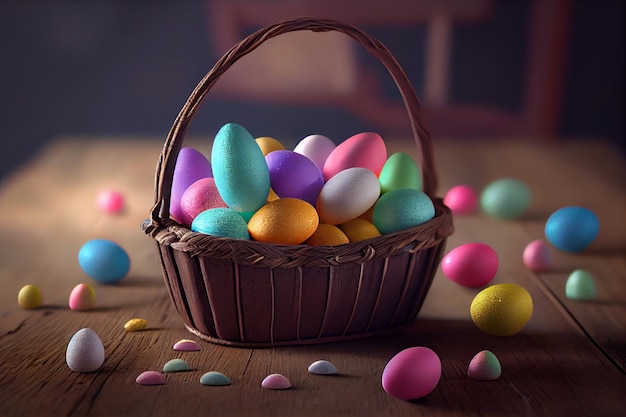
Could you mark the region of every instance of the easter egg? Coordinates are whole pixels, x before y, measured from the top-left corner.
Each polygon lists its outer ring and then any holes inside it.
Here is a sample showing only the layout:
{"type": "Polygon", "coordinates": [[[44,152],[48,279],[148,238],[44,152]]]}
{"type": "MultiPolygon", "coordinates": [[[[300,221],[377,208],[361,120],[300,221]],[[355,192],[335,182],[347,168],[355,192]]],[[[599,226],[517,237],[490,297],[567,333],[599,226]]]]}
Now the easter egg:
{"type": "Polygon", "coordinates": [[[391,358],[383,370],[382,379],[382,384],[383,388],[386,392],[394,397],[404,400],[412,400],[424,397],[433,391],[440,381],[442,370],[440,359],[436,353],[427,347],[411,347],[401,351],[391,358]]]}
{"type": "Polygon", "coordinates": [[[491,281],[496,274],[499,264],[498,256],[494,250],[488,245],[481,243],[469,243],[458,246],[445,255],[441,264],[444,275],[452,281],[458,284],[468,287],[480,287],[485,285],[491,281]]]}
{"type": "Polygon", "coordinates": [[[530,270],[538,272],[550,270],[552,264],[552,251],[549,245],[544,241],[539,239],[531,242],[524,249],[522,257],[524,265],[530,270]]]}
{"type": "Polygon", "coordinates": [[[281,198],[289,197],[304,200],[315,206],[316,201],[324,183],[322,174],[316,164],[305,156],[295,152],[287,150],[279,150],[269,153],[265,158],[269,172],[271,189],[281,198]]]}
{"type": "Polygon", "coordinates": [[[312,236],[307,239],[304,244],[312,246],[334,246],[349,243],[349,239],[341,229],[334,225],[320,223],[312,236]]]}
{"type": "Polygon", "coordinates": [[[563,251],[573,253],[582,251],[595,239],[599,231],[600,224],[598,219],[594,212],[584,207],[572,206],[561,208],[554,212],[548,219],[545,225],[545,237],[556,248],[563,251]]]}
{"type": "Polygon", "coordinates": [[[335,147],[335,148],[328,156],[325,162],[323,170],[324,181],[327,181],[340,172],[349,168],[356,167],[366,168],[378,175],[387,159],[387,153],[386,146],[382,138],[378,134],[371,132],[363,132],[355,135],[347,139],[335,147]]]}
{"type": "Polygon", "coordinates": [[[42,303],[43,299],[41,289],[37,286],[32,284],[28,284],[20,289],[18,293],[18,303],[22,308],[29,309],[35,309],[40,307],[42,303]]]}
{"type": "Polygon", "coordinates": [[[188,226],[190,226],[194,218],[203,211],[213,208],[224,208],[228,207],[219,194],[213,178],[204,178],[195,182],[188,187],[182,195],[180,203],[183,215],[181,222],[188,226]]]}
{"type": "Polygon", "coordinates": [[[350,242],[354,242],[376,237],[380,236],[381,234],[374,224],[367,220],[359,217],[351,220],[347,222],[340,224],[339,227],[345,234],[348,238],[350,242]]]}
{"type": "Polygon", "coordinates": [[[342,171],[328,180],[321,189],[316,206],[321,223],[336,224],[344,223],[357,217],[369,209],[377,200],[380,194],[380,187],[377,176],[369,169],[358,167],[353,167],[342,171]]]}
{"type": "Polygon", "coordinates": [[[533,308],[533,302],[531,297],[527,290],[515,284],[508,283],[504,284],[498,284],[487,287],[476,295],[470,306],[470,314],[472,319],[476,326],[486,333],[497,336],[507,336],[512,335],[520,331],[526,324],[532,316],[533,308]]]}
{"type": "Polygon", "coordinates": [[[531,192],[528,186],[523,182],[514,178],[504,178],[495,181],[486,186],[481,195],[480,202],[483,211],[490,216],[496,218],[506,220],[515,219],[525,212],[530,203],[531,197],[531,192]]]}
{"type": "Polygon", "coordinates": [[[75,333],[71,338],[67,346],[66,353],[66,362],[69,368],[76,372],[83,373],[92,372],[98,370],[104,362],[105,358],[105,352],[103,343],[97,334],[92,330],[88,328],[83,328],[75,333]]]}
{"type": "Polygon", "coordinates": [[[177,221],[182,222],[185,216],[180,205],[180,201],[183,193],[193,183],[202,178],[212,177],[212,172],[211,165],[205,156],[199,151],[194,148],[188,147],[183,147],[177,156],[175,168],[172,179],[170,210],[171,217],[177,221]]]}
{"type": "Polygon", "coordinates": [[[124,206],[124,195],[120,191],[113,189],[105,189],[98,193],[96,200],[97,205],[100,210],[105,213],[111,214],[115,214],[119,213],[123,210],[124,206]]]}
{"type": "Polygon", "coordinates": [[[409,189],[397,189],[384,194],[380,198],[375,204],[373,214],[373,223],[382,234],[392,233],[414,227],[424,223],[432,219],[435,214],[434,206],[432,200],[425,194],[419,190],[409,189]]]}
{"type": "Polygon", "coordinates": [[[124,278],[128,273],[130,269],[130,258],[124,249],[116,243],[112,241],[104,239],[93,239],[84,244],[80,249],[78,255],[78,262],[83,271],[89,276],[99,282],[105,284],[112,284],[117,282],[124,278]]]}
{"type": "Polygon", "coordinates": [[[229,208],[215,208],[203,211],[192,221],[191,228],[192,231],[217,236],[234,238],[235,239],[250,239],[247,223],[239,213],[229,208]]]}
{"type": "Polygon", "coordinates": [[[380,171],[379,178],[381,189],[381,194],[397,189],[406,188],[422,190],[421,170],[411,156],[403,152],[398,152],[391,155],[387,160],[380,171]]]}
{"type": "Polygon", "coordinates": [[[78,311],[85,311],[94,309],[96,305],[96,294],[94,288],[90,285],[86,283],[80,283],[75,287],[70,294],[69,299],[69,306],[71,310],[78,311]]]}
{"type": "Polygon", "coordinates": [[[580,301],[591,300],[596,297],[596,286],[592,276],[588,271],[581,269],[577,269],[570,274],[566,282],[565,289],[565,294],[568,299],[580,301]]]}
{"type": "Polygon", "coordinates": [[[483,350],[476,354],[472,359],[468,367],[467,374],[470,379],[477,380],[495,380],[501,376],[501,365],[495,354],[488,350],[483,350]]]}
{"type": "Polygon", "coordinates": [[[450,188],[444,197],[444,204],[450,208],[452,213],[455,214],[460,215],[473,213],[477,208],[478,204],[478,198],[477,194],[473,188],[467,185],[462,184],[450,188]]]}
{"type": "Polygon", "coordinates": [[[269,173],[264,156],[256,141],[244,127],[234,123],[228,123],[219,130],[215,137],[211,154],[211,162],[216,186],[222,198],[230,208],[241,213],[252,213],[265,204],[269,193],[270,183],[269,173]]]}
{"type": "Polygon", "coordinates": [[[279,244],[300,244],[304,242],[313,235],[318,226],[319,222],[318,214],[313,206],[305,201],[292,198],[282,198],[268,203],[259,209],[250,219],[248,223],[248,228],[250,236],[254,239],[260,241],[279,244]]]}
{"type": "Polygon", "coordinates": [[[295,152],[304,155],[316,164],[321,171],[323,171],[324,165],[331,152],[335,149],[336,145],[332,140],[325,136],[316,134],[314,135],[310,135],[299,141],[293,150],[295,152]]]}
{"type": "Polygon", "coordinates": [[[261,150],[264,156],[265,156],[274,151],[279,150],[286,150],[285,146],[281,142],[274,138],[270,137],[259,137],[255,139],[257,144],[261,150]]]}

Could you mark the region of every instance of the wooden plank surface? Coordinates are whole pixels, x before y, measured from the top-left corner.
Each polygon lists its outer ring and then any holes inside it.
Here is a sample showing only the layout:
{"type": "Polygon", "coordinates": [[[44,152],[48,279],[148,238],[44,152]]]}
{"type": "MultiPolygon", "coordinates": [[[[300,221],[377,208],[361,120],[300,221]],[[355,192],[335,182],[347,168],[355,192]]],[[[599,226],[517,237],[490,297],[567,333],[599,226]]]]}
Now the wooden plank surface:
{"type": "MultiPolygon", "coordinates": [[[[562,415],[619,416],[626,407],[625,387],[626,339],[626,200],[623,156],[601,141],[541,144],[524,140],[489,142],[437,142],[435,150],[441,179],[441,193],[454,184],[467,183],[479,189],[492,180],[510,175],[526,181],[534,192],[530,212],[518,221],[502,222],[477,214],[455,218],[456,230],[447,248],[477,240],[493,246],[500,256],[500,268],[493,283],[514,282],[524,286],[534,298],[534,315],[522,332],[511,337],[493,337],[478,331],[469,318],[469,305],[477,291],[463,288],[447,280],[439,270],[416,324],[381,337],[323,345],[261,349],[229,348],[201,342],[201,352],[175,352],[171,346],[181,338],[194,338],[182,326],[164,286],[153,242],[138,229],[152,203],[153,171],[162,143],[155,140],[89,140],[78,138],[57,141],[0,187],[0,235],[3,239],[0,266],[0,416],[36,416],[307,415],[413,415],[447,416],[474,415],[562,415]],[[583,204],[597,212],[601,222],[601,234],[587,251],[574,255],[555,252],[555,266],[549,273],[535,274],[524,268],[520,256],[526,243],[541,236],[546,217],[562,205],[583,204]],[[437,388],[424,399],[408,402],[389,397],[381,388],[381,373],[388,360],[397,352],[411,346],[429,346],[442,358],[443,376],[437,388]],[[128,251],[133,263],[129,276],[117,285],[99,285],[83,274],[75,258],[82,243],[97,237],[114,239],[128,251]],[[106,360],[100,372],[76,374],[65,365],[65,349],[72,334],[84,326],[94,329],[105,342],[106,360]],[[591,302],[574,302],[564,298],[564,281],[575,268],[588,268],[596,280],[599,298],[591,302]],[[485,348],[493,351],[502,362],[503,376],[491,382],[470,381],[465,373],[472,355],[485,348]],[[148,387],[135,384],[135,377],[145,370],[159,370],[167,360],[177,357],[187,360],[196,371],[169,375],[165,386],[148,387]],[[96,192],[111,185],[125,192],[129,207],[122,216],[102,216],[94,206],[96,192]],[[67,306],[68,294],[78,282],[89,282],[96,288],[98,309],[87,312],[70,311],[67,306]],[[16,304],[17,292],[26,283],[38,284],[44,294],[44,307],[25,311],[16,304]],[[271,392],[260,387],[261,379],[277,371],[291,379],[294,389],[271,392]],[[329,359],[341,372],[337,377],[309,375],[307,366],[316,359],[329,359]],[[227,387],[207,387],[199,384],[200,375],[211,370],[223,371],[234,383],[227,387]],[[149,330],[125,334],[122,325],[133,316],[148,319],[149,330]]],[[[389,151],[413,149],[409,141],[391,142],[389,151]]],[[[191,143],[207,151],[208,144],[191,143]]]]}

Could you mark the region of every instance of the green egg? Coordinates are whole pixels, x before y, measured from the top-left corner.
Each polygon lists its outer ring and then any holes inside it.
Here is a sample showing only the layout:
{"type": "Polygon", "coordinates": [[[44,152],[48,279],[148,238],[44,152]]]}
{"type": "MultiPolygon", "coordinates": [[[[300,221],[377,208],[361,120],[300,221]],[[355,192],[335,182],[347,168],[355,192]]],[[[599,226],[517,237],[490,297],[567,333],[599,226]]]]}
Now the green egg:
{"type": "Polygon", "coordinates": [[[581,269],[577,269],[571,273],[566,282],[565,290],[566,298],[579,301],[590,300],[596,297],[596,287],[593,278],[589,272],[581,269]]]}
{"type": "Polygon", "coordinates": [[[519,217],[525,212],[530,204],[531,198],[531,192],[528,186],[523,182],[514,178],[503,178],[490,183],[482,192],[480,201],[483,212],[492,217],[505,220],[511,220],[519,217]]]}
{"type": "Polygon", "coordinates": [[[424,193],[418,190],[404,188],[391,191],[382,195],[375,204],[372,216],[373,223],[378,229],[383,234],[391,233],[411,228],[424,223],[432,219],[435,215],[434,205],[431,199],[424,193]]]}
{"type": "Polygon", "coordinates": [[[406,188],[418,190],[422,191],[422,179],[420,169],[411,156],[403,152],[398,152],[391,155],[384,164],[379,176],[379,180],[381,187],[381,193],[383,194],[393,190],[406,188]]]}
{"type": "Polygon", "coordinates": [[[201,212],[193,221],[191,227],[192,231],[211,235],[245,240],[250,239],[246,220],[237,212],[229,208],[213,208],[201,212]]]}

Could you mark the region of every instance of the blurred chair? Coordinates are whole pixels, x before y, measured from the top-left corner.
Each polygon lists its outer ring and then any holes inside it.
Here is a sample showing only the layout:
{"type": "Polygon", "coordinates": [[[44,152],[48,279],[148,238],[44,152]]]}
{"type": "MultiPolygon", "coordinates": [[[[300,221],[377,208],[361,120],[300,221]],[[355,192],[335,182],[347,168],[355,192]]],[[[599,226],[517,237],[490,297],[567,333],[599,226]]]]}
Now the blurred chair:
{"type": "MultiPolygon", "coordinates": [[[[425,120],[432,135],[442,136],[531,135],[535,137],[552,137],[556,134],[563,84],[571,0],[531,0],[528,47],[521,107],[519,111],[511,111],[480,103],[460,104],[451,99],[449,92],[450,56],[454,24],[480,24],[491,17],[495,0],[345,0],[341,1],[329,0],[208,0],[207,5],[212,45],[220,56],[252,30],[290,17],[303,16],[333,18],[359,26],[382,27],[426,25],[426,48],[424,90],[421,99],[425,120]]],[[[385,132],[401,132],[409,125],[402,103],[384,97],[377,74],[358,64],[354,40],[340,33],[315,34],[307,31],[272,38],[231,68],[214,88],[214,94],[218,97],[258,102],[271,102],[284,104],[337,106],[347,110],[385,132]]]]}

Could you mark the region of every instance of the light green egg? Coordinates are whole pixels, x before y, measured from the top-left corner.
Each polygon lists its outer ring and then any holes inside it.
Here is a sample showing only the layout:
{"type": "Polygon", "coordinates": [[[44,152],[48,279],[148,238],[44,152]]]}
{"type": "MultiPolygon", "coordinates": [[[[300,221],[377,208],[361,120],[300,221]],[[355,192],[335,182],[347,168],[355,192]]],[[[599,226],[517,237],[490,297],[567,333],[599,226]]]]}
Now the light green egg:
{"type": "Polygon", "coordinates": [[[482,210],[488,215],[495,218],[506,220],[511,220],[519,217],[525,212],[530,204],[531,198],[531,192],[528,186],[523,182],[514,178],[504,178],[495,181],[486,186],[482,192],[480,202],[482,210]]]}
{"type": "Polygon", "coordinates": [[[381,193],[383,194],[393,190],[405,188],[418,190],[422,191],[422,180],[420,168],[416,163],[411,156],[403,152],[398,152],[391,155],[384,164],[379,176],[379,180],[381,187],[381,193]]]}
{"type": "Polygon", "coordinates": [[[383,235],[411,228],[424,223],[432,219],[435,215],[434,205],[432,201],[423,191],[405,188],[391,191],[382,195],[375,204],[372,216],[373,223],[383,235]]]}
{"type": "Polygon", "coordinates": [[[566,297],[569,299],[581,301],[594,299],[596,295],[596,288],[594,280],[590,273],[582,269],[577,269],[571,273],[566,282],[565,291],[566,297]]]}

